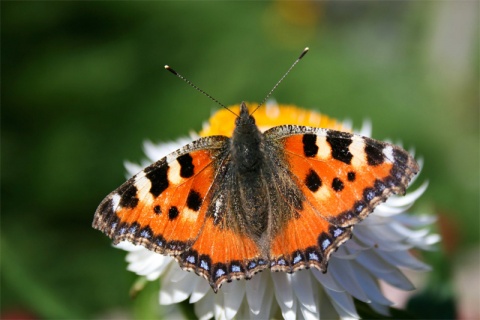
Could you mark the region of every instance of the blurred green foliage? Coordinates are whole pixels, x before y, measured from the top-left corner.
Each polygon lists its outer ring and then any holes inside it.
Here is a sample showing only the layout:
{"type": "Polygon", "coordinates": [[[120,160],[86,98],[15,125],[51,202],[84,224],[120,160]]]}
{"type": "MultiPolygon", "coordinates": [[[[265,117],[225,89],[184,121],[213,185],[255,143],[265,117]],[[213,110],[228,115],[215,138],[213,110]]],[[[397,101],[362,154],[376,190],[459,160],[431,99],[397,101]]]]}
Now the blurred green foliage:
{"type": "MultiPolygon", "coordinates": [[[[414,147],[425,164],[419,180],[430,180],[430,187],[413,211],[440,214],[449,251],[427,262],[437,264],[447,263],[470,247],[478,246],[479,206],[479,141],[478,58],[478,29],[473,31],[464,23],[447,35],[442,30],[459,17],[442,16],[443,2],[154,2],[52,2],[1,2],[1,66],[2,70],[1,123],[1,198],[1,311],[4,315],[19,311],[43,318],[80,318],[105,317],[118,311],[131,312],[138,318],[152,315],[142,299],[130,300],[128,292],[136,277],[125,270],[124,252],[111,248],[108,238],[90,227],[94,211],[104,196],[124,181],[123,160],[142,160],[142,140],[167,141],[199,129],[216,106],[163,69],[167,63],[225,104],[261,100],[304,48],[309,45],[311,51],[274,93],[276,101],[315,109],[340,119],[350,118],[358,128],[364,119],[372,119],[374,138],[402,141],[407,148],[414,147]],[[450,45],[458,49],[449,55],[450,45]]],[[[444,273],[448,280],[451,268],[444,273]]]]}

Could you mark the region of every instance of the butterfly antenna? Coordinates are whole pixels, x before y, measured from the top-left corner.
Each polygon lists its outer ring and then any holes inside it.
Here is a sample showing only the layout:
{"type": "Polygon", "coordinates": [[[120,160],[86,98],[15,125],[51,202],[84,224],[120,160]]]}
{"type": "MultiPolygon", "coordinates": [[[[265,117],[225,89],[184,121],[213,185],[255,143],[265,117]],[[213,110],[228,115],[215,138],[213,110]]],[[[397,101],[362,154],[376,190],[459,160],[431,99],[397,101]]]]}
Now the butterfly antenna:
{"type": "Polygon", "coordinates": [[[169,66],[167,65],[165,65],[165,69],[169,71],[176,76],[201,93],[219,105],[232,113],[237,117],[239,116],[234,112],[207,93],[194,84],[190,81],[181,75],[169,66]]]}
{"type": "Polygon", "coordinates": [[[266,102],[267,100],[276,89],[278,86],[290,72],[293,68],[306,54],[309,50],[309,49],[310,48],[306,47],[295,61],[287,71],[280,79],[271,90],[260,104],[255,108],[251,114],[252,114],[266,102]]]}

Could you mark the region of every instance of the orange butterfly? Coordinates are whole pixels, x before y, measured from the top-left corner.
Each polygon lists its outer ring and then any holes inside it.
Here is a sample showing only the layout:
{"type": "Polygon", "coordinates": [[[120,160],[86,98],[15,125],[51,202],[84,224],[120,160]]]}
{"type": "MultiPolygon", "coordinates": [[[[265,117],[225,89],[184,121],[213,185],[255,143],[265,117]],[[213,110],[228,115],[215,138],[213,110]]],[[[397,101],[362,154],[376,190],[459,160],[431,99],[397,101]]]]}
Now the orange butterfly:
{"type": "Polygon", "coordinates": [[[326,272],[330,254],[351,237],[353,226],[365,218],[380,203],[393,193],[404,193],[409,181],[419,170],[418,164],[405,150],[393,145],[350,133],[311,127],[288,125],[274,127],[261,133],[245,103],[242,103],[232,137],[214,136],[201,138],[183,147],[144,169],[106,197],[99,206],[94,216],[93,227],[102,231],[117,243],[126,240],[158,253],[174,256],[183,269],[193,271],[207,279],[216,293],[224,281],[251,277],[257,272],[267,268],[275,271],[294,272],[302,268],[314,267],[326,272]]]}

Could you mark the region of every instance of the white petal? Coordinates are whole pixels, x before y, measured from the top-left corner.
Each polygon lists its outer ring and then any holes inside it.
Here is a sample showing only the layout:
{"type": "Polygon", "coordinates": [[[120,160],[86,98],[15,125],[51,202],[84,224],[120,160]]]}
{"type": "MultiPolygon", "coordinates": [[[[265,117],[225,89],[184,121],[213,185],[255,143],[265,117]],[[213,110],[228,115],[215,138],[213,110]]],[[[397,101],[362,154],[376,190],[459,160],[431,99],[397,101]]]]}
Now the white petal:
{"type": "Polygon", "coordinates": [[[259,313],[257,314],[251,314],[253,320],[254,319],[258,319],[260,320],[267,319],[271,318],[270,313],[272,309],[272,305],[274,293],[274,289],[272,284],[271,282],[271,278],[268,274],[268,273],[263,272],[262,275],[265,275],[263,281],[262,280],[264,287],[265,285],[265,290],[263,296],[258,300],[262,301],[262,306],[259,313]]]}
{"type": "Polygon", "coordinates": [[[215,319],[220,320],[222,320],[226,319],[225,310],[223,306],[224,304],[224,298],[222,294],[219,295],[217,292],[214,297],[214,315],[215,319]]]}
{"type": "Polygon", "coordinates": [[[377,254],[373,251],[366,251],[360,255],[357,260],[362,266],[371,272],[377,277],[384,280],[392,285],[396,287],[407,291],[415,289],[415,288],[408,278],[405,277],[402,272],[393,266],[389,264],[380,256],[381,252],[377,254]]]}
{"type": "Polygon", "coordinates": [[[370,120],[367,119],[363,121],[362,126],[358,134],[363,135],[361,136],[371,137],[372,131],[372,124],[370,120]]]}
{"type": "MultiPolygon", "coordinates": [[[[370,246],[368,246],[361,242],[357,241],[357,239],[354,235],[351,239],[346,242],[343,246],[347,248],[352,252],[357,251],[362,251],[370,248],[370,246]]],[[[333,256],[335,256],[335,253],[333,253],[333,256]]]]}
{"type": "MultiPolygon", "coordinates": [[[[318,309],[314,297],[312,285],[312,280],[311,273],[307,270],[302,270],[291,275],[292,279],[292,285],[295,293],[302,309],[306,309],[312,313],[318,315],[318,309]]],[[[305,318],[307,318],[305,315],[304,313],[305,318]]]]}
{"type": "Polygon", "coordinates": [[[352,250],[351,252],[348,247],[343,245],[344,246],[339,247],[335,253],[334,254],[335,257],[339,259],[348,260],[354,260],[359,253],[361,251],[352,250]]]}
{"type": "Polygon", "coordinates": [[[394,220],[408,227],[414,227],[414,228],[427,226],[435,222],[436,221],[436,217],[431,215],[415,215],[405,214],[401,214],[394,217],[394,220]]]}
{"type": "MultiPolygon", "coordinates": [[[[323,273],[317,269],[311,269],[312,274],[313,274],[318,281],[326,288],[333,291],[341,292],[345,292],[345,290],[342,286],[338,284],[329,272],[325,273],[323,273]]],[[[332,257],[331,261],[336,259],[332,257]]]]}
{"type": "Polygon", "coordinates": [[[288,274],[284,272],[271,272],[272,279],[275,287],[275,293],[276,299],[282,310],[282,315],[284,312],[284,310],[292,309],[294,304],[293,288],[291,282],[291,277],[288,277],[288,274]]]}
{"type": "Polygon", "coordinates": [[[132,162],[126,161],[124,161],[124,167],[125,167],[127,171],[126,176],[127,179],[131,178],[131,177],[141,171],[142,171],[143,167],[139,165],[132,162]]]}
{"type": "Polygon", "coordinates": [[[393,303],[386,298],[382,293],[380,289],[379,285],[376,279],[365,269],[361,265],[357,264],[353,268],[355,275],[355,277],[358,281],[360,285],[364,290],[370,300],[377,303],[385,305],[392,305],[393,303]]]}
{"type": "MultiPolygon", "coordinates": [[[[330,272],[332,276],[347,292],[355,297],[360,300],[366,302],[370,301],[354,277],[354,274],[352,270],[352,265],[349,260],[331,259],[329,265],[328,272],[330,272]]],[[[359,257],[363,256],[361,254],[359,257]]]]}
{"type": "Polygon", "coordinates": [[[212,290],[210,286],[207,281],[203,278],[198,276],[194,282],[192,282],[193,291],[190,297],[189,303],[195,303],[204,297],[208,292],[212,290]]]}
{"type": "Polygon", "coordinates": [[[148,140],[144,142],[144,152],[147,156],[151,162],[155,162],[185,145],[190,143],[194,140],[188,137],[183,137],[171,142],[164,142],[155,144],[148,140]]]}
{"type": "Polygon", "coordinates": [[[275,287],[275,294],[278,305],[280,306],[283,318],[287,320],[292,320],[296,319],[297,307],[298,303],[296,298],[293,293],[292,279],[290,275],[284,272],[271,272],[272,279],[275,287]]]}
{"type": "Polygon", "coordinates": [[[265,272],[256,274],[252,279],[246,281],[246,295],[249,307],[252,314],[258,315],[262,309],[262,304],[264,295],[266,288],[266,277],[269,275],[265,272]]]}
{"type": "Polygon", "coordinates": [[[194,311],[199,320],[206,320],[212,318],[214,315],[214,295],[213,291],[210,291],[205,297],[196,303],[195,303],[194,307],[194,311]]]}
{"type": "Polygon", "coordinates": [[[126,241],[122,241],[115,245],[114,246],[114,247],[120,249],[131,252],[137,251],[141,251],[145,249],[144,247],[135,245],[130,242],[126,241]]]}
{"type": "Polygon", "coordinates": [[[428,186],[428,181],[425,181],[422,185],[413,191],[409,191],[405,196],[399,197],[400,196],[390,197],[385,203],[385,204],[398,207],[403,206],[408,206],[414,203],[426,190],[428,186]]]}
{"type": "Polygon", "coordinates": [[[350,317],[352,317],[356,319],[360,318],[357,313],[352,297],[352,296],[344,292],[338,292],[334,291],[326,290],[327,295],[331,297],[331,301],[333,306],[337,311],[341,318],[344,319],[350,317]]]}
{"type": "MultiPolygon", "coordinates": [[[[170,278],[169,281],[174,282],[179,282],[183,280],[190,275],[194,275],[194,274],[181,269],[177,264],[176,267],[172,267],[171,269],[172,271],[170,275],[169,276],[165,276],[166,278],[168,277],[170,278]]],[[[193,278],[194,277],[189,277],[189,280],[193,278]]]]}
{"type": "Polygon", "coordinates": [[[413,256],[407,251],[398,251],[394,252],[382,253],[382,258],[392,265],[405,267],[412,270],[421,271],[428,271],[432,268],[426,264],[420,261],[413,256]]]}
{"type": "Polygon", "coordinates": [[[383,203],[376,207],[375,212],[371,214],[383,217],[391,217],[399,214],[403,212],[409,208],[399,207],[394,206],[387,204],[383,203]]]}
{"type": "Polygon", "coordinates": [[[345,131],[349,131],[352,130],[353,125],[352,120],[347,118],[348,119],[343,120],[342,123],[342,127],[343,127],[345,131]]]}
{"type": "Polygon", "coordinates": [[[162,278],[162,285],[159,298],[160,304],[171,304],[180,302],[187,299],[190,295],[193,289],[191,285],[193,278],[198,276],[193,273],[191,273],[181,270],[179,266],[175,264],[172,264],[168,271],[162,278]],[[179,271],[185,273],[184,277],[179,280],[177,280],[181,278],[177,275],[179,271]],[[173,278],[177,281],[172,281],[173,278]]]}
{"type": "Polygon", "coordinates": [[[225,314],[227,319],[232,319],[237,313],[239,309],[244,298],[245,292],[245,286],[244,281],[234,281],[236,282],[226,283],[222,286],[221,290],[218,294],[223,294],[224,298],[224,304],[225,314]]]}

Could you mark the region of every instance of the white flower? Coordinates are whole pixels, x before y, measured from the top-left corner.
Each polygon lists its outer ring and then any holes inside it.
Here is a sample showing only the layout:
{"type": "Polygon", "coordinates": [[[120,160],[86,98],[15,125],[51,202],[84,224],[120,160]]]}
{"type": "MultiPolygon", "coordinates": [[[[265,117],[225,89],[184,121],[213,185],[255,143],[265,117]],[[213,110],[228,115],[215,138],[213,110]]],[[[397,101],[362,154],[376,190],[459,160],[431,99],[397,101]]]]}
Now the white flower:
{"type": "MultiPolygon", "coordinates": [[[[286,319],[351,318],[359,318],[352,298],[368,303],[377,313],[388,315],[388,309],[392,304],[381,291],[379,280],[402,290],[413,290],[414,286],[400,269],[428,271],[429,267],[412,256],[409,251],[415,248],[426,250],[439,241],[439,235],[429,233],[428,226],[435,220],[431,216],[407,214],[408,210],[427,188],[426,182],[415,190],[408,192],[406,196],[391,196],[386,202],[381,204],[364,220],[355,226],[352,238],[341,246],[330,258],[328,272],[324,274],[314,268],[289,274],[282,272],[275,273],[268,270],[257,274],[249,281],[243,280],[223,284],[216,295],[205,279],[193,273],[183,271],[173,258],[154,253],[142,247],[123,242],[116,246],[127,251],[128,269],[152,281],[160,278],[161,284],[159,303],[165,305],[178,303],[187,299],[193,304],[196,315],[201,319],[221,319],[244,318],[266,319],[281,315],[286,319]]],[[[195,133],[189,138],[184,138],[171,143],[161,143],[157,145],[145,141],[144,148],[149,161],[140,166],[129,162],[125,164],[130,176],[135,174],[148,164],[157,160],[193,140],[199,138],[195,133]]],[[[365,123],[359,133],[366,136],[370,136],[371,127],[369,123],[365,123]]],[[[351,125],[346,121],[341,127],[348,129],[351,125]]],[[[269,104],[269,114],[277,114],[269,104]]]]}

